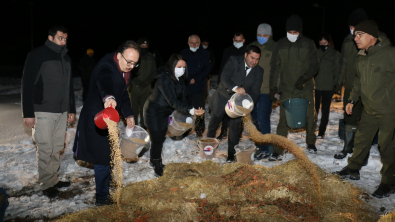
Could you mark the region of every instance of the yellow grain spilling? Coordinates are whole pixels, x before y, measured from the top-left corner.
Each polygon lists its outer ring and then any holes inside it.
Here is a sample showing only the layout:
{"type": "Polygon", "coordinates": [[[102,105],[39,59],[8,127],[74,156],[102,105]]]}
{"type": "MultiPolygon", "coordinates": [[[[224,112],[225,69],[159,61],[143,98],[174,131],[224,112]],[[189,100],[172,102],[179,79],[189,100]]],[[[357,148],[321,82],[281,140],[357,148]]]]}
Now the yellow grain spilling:
{"type": "Polygon", "coordinates": [[[193,126],[191,125],[193,124],[189,123],[178,122],[176,123],[185,129],[189,129],[193,126]]]}
{"type": "Polygon", "coordinates": [[[250,133],[250,139],[259,144],[273,144],[287,150],[300,160],[302,166],[311,176],[317,190],[317,196],[320,201],[322,195],[320,181],[316,170],[316,166],[312,163],[303,151],[303,150],[290,140],[282,136],[277,135],[273,134],[267,134],[263,135],[258,131],[252,121],[251,115],[246,115],[243,120],[245,129],[250,133]]]}
{"type": "Polygon", "coordinates": [[[141,139],[135,138],[131,138],[131,140],[137,143],[143,144],[147,142],[141,139]]]}
{"type": "Polygon", "coordinates": [[[104,118],[104,120],[108,126],[109,138],[111,149],[111,168],[112,184],[115,188],[115,191],[111,192],[111,196],[112,200],[117,202],[118,206],[120,206],[120,202],[121,192],[123,177],[122,162],[122,158],[121,151],[119,147],[119,134],[117,126],[117,123],[109,119],[104,118]]]}
{"type": "Polygon", "coordinates": [[[244,114],[247,114],[251,112],[251,109],[244,108],[243,106],[236,105],[237,110],[244,114]]]}

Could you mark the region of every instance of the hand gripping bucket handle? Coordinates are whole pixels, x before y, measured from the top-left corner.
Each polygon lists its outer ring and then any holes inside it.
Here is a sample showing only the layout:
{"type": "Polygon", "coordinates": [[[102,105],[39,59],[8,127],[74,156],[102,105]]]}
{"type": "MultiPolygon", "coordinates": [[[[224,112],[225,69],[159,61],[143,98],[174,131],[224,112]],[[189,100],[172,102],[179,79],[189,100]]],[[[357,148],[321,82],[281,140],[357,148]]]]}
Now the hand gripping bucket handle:
{"type": "Polygon", "coordinates": [[[103,120],[106,118],[118,123],[119,121],[119,115],[116,109],[112,108],[112,106],[106,108],[100,112],[96,114],[94,120],[97,127],[101,129],[107,129],[107,125],[105,121],[103,120]]]}

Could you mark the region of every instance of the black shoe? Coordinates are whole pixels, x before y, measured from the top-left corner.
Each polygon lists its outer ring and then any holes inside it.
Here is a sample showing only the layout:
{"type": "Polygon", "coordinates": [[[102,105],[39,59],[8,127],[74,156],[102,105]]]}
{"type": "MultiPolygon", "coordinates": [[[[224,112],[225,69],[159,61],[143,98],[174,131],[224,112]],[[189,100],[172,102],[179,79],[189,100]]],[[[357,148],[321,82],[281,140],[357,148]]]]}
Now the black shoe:
{"type": "Polygon", "coordinates": [[[63,182],[65,181],[59,181],[58,183],[53,186],[57,188],[58,188],[68,187],[72,184],[68,181],[63,182]]]}
{"type": "Polygon", "coordinates": [[[316,144],[308,144],[308,145],[307,149],[309,153],[316,154],[317,153],[317,149],[315,145],[316,144]]]}
{"type": "Polygon", "coordinates": [[[392,194],[395,193],[395,189],[391,189],[391,186],[386,184],[380,183],[379,187],[376,190],[372,195],[373,196],[377,198],[389,197],[391,193],[392,194]]]}
{"type": "Polygon", "coordinates": [[[51,187],[47,189],[42,191],[44,195],[48,197],[49,198],[54,198],[58,196],[60,192],[56,189],[58,188],[52,187],[51,187]]]}
{"type": "Polygon", "coordinates": [[[347,179],[346,178],[353,180],[359,180],[360,178],[359,170],[355,170],[351,169],[346,166],[340,171],[336,171],[331,174],[338,175],[343,179],[347,179]]]}
{"type": "Polygon", "coordinates": [[[267,159],[270,161],[282,161],[283,160],[283,156],[279,154],[273,154],[267,159]]]}
{"type": "Polygon", "coordinates": [[[365,157],[364,162],[362,166],[367,166],[368,165],[368,161],[369,157],[370,154],[368,154],[366,158],[365,157]]]}
{"type": "Polygon", "coordinates": [[[220,141],[225,138],[227,137],[227,130],[223,130],[225,131],[221,131],[220,135],[215,139],[218,139],[220,141]]]}
{"type": "Polygon", "coordinates": [[[347,155],[347,153],[339,152],[340,153],[336,153],[334,156],[335,159],[344,159],[347,155]]]}
{"type": "Polygon", "coordinates": [[[270,154],[266,152],[258,152],[260,153],[255,153],[255,160],[259,160],[266,159],[270,157],[270,154]]]}
{"type": "Polygon", "coordinates": [[[98,206],[112,205],[114,203],[111,198],[107,198],[109,199],[100,200],[96,199],[95,205],[98,206]]]}
{"type": "Polygon", "coordinates": [[[230,163],[235,162],[235,160],[234,155],[232,158],[229,154],[226,161],[226,163],[230,163]]]}
{"type": "Polygon", "coordinates": [[[150,161],[150,165],[154,170],[155,173],[157,177],[163,176],[163,171],[164,165],[162,164],[162,160],[161,158],[159,159],[151,159],[150,161]]]}

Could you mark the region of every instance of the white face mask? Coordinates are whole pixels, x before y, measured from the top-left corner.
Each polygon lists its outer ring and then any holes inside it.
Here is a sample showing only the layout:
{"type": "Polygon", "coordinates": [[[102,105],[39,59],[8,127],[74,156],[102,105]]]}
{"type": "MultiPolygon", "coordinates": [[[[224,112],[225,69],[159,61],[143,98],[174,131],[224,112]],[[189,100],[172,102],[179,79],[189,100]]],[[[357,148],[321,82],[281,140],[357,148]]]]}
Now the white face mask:
{"type": "Polygon", "coordinates": [[[233,43],[235,47],[239,49],[240,48],[243,46],[243,42],[238,42],[240,43],[235,42],[233,43]]]}
{"type": "Polygon", "coordinates": [[[190,49],[192,52],[196,52],[199,47],[193,48],[194,47],[190,47],[190,49]]]}
{"type": "Polygon", "coordinates": [[[183,75],[184,75],[185,71],[185,68],[175,68],[175,72],[174,72],[177,79],[183,75]]]}
{"type": "Polygon", "coordinates": [[[351,36],[352,35],[354,34],[354,30],[350,29],[351,36]]]}
{"type": "Polygon", "coordinates": [[[293,35],[287,32],[287,37],[290,42],[296,42],[297,38],[298,38],[299,34],[297,35],[293,35]]]}
{"type": "Polygon", "coordinates": [[[209,46],[203,45],[202,44],[203,49],[207,49],[208,47],[209,46]]]}

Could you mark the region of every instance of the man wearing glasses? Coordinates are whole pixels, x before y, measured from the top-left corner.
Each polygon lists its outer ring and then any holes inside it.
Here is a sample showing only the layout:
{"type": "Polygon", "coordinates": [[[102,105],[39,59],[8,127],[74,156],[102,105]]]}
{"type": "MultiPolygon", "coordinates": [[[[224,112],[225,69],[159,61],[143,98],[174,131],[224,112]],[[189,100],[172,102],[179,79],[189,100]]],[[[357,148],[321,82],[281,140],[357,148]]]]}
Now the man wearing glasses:
{"type": "Polygon", "coordinates": [[[377,131],[379,132],[379,141],[381,160],[383,164],[382,168],[380,172],[382,177],[380,185],[372,195],[377,198],[387,197],[391,194],[395,192],[395,163],[393,159],[395,155],[395,143],[394,139],[395,125],[395,103],[393,98],[395,97],[395,50],[392,46],[388,38],[380,36],[377,24],[371,20],[367,20],[360,23],[355,27],[354,34],[354,40],[359,50],[356,65],[356,74],[352,90],[350,94],[346,108],[347,115],[353,114],[355,105],[361,102],[364,107],[358,129],[356,133],[354,151],[351,157],[348,158],[348,165],[340,171],[334,172],[344,178],[348,178],[354,180],[360,180],[359,171],[363,165],[365,157],[369,154],[371,143],[377,131]]]}
{"type": "MultiPolygon", "coordinates": [[[[355,64],[357,59],[358,49],[354,41],[354,35],[353,37],[355,26],[359,23],[368,19],[367,15],[363,9],[359,8],[352,12],[350,16],[348,21],[350,32],[346,37],[343,42],[341,53],[340,64],[340,75],[338,80],[334,80],[339,83],[335,86],[335,93],[341,94],[341,90],[344,82],[344,98],[343,100],[344,110],[347,104],[347,100],[349,96],[353,86],[354,78],[356,74],[356,66],[355,64]]],[[[344,146],[341,152],[335,154],[334,158],[338,159],[342,159],[353,152],[354,144],[354,139],[355,135],[361,115],[363,111],[363,107],[361,103],[357,103],[359,104],[355,104],[354,110],[352,115],[348,115],[344,113],[345,132],[344,133],[344,146]]],[[[366,161],[369,156],[368,154],[366,157],[366,161]]]]}
{"type": "Polygon", "coordinates": [[[108,136],[108,130],[100,129],[96,127],[94,120],[96,114],[105,108],[110,107],[114,108],[125,117],[127,123],[127,127],[133,128],[135,123],[128,93],[127,88],[130,83],[131,79],[130,71],[134,68],[139,60],[140,49],[134,41],[126,41],[119,46],[118,50],[114,53],[109,53],[102,58],[93,70],[88,94],[80,115],[73,150],[75,157],[80,160],[94,164],[95,179],[96,185],[96,205],[100,206],[113,203],[109,198],[110,172],[110,146],[108,136]]]}
{"type": "Polygon", "coordinates": [[[64,146],[65,135],[67,122],[72,122],[76,113],[73,82],[71,71],[71,60],[67,53],[68,50],[66,46],[68,35],[67,29],[61,26],[55,25],[50,28],[48,34],[48,39],[44,45],[35,49],[28,54],[25,64],[22,80],[22,111],[25,125],[30,128],[33,128],[33,137],[37,145],[38,179],[42,191],[44,195],[50,198],[56,197],[59,193],[58,188],[68,187],[70,182],[58,181],[58,172],[60,165],[60,153],[64,146]]]}
{"type": "MultiPolygon", "coordinates": [[[[187,64],[188,74],[187,90],[188,96],[188,103],[196,109],[203,108],[203,110],[205,106],[206,92],[207,82],[206,78],[209,74],[211,70],[210,58],[210,54],[208,51],[199,48],[201,42],[199,36],[195,35],[191,35],[188,39],[189,48],[183,50],[179,53],[185,58],[187,64]]],[[[197,137],[201,137],[205,129],[205,119],[203,115],[197,117],[195,128],[195,130],[197,137]]]]}

